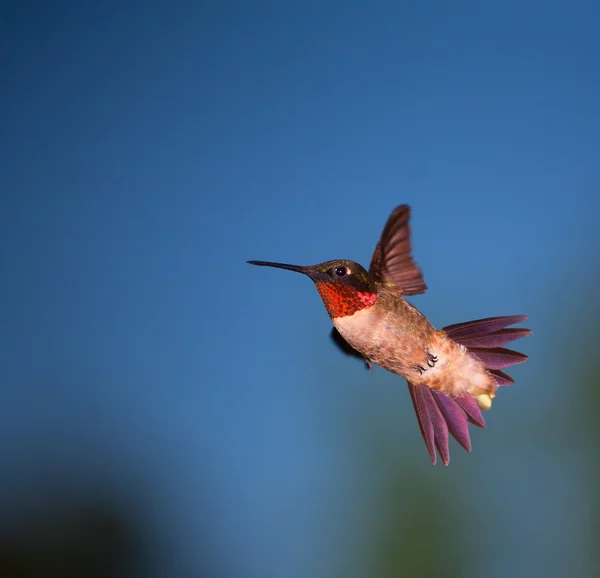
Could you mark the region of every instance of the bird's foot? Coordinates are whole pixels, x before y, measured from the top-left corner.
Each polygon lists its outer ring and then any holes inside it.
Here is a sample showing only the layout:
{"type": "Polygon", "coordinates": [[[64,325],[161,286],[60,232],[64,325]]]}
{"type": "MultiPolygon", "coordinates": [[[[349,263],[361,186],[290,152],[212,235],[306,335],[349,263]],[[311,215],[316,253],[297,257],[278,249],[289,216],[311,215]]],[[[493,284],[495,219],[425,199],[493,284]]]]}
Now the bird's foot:
{"type": "Polygon", "coordinates": [[[428,352],[427,355],[427,365],[431,368],[433,368],[437,362],[438,361],[438,357],[433,355],[432,354],[428,352]]]}

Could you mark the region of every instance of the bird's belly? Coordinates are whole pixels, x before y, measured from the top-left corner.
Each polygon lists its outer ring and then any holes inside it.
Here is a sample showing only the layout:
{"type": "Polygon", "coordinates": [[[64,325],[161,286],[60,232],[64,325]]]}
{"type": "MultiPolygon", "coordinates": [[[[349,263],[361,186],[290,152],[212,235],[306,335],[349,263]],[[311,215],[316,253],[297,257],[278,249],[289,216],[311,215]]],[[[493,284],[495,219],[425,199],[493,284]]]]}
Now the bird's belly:
{"type": "Polygon", "coordinates": [[[338,331],[350,345],[366,358],[387,370],[409,378],[413,366],[418,363],[425,354],[425,332],[411,332],[411,328],[385,316],[375,316],[366,308],[357,312],[353,315],[334,319],[333,323],[338,331]],[[415,355],[419,357],[415,361],[415,355]]]}

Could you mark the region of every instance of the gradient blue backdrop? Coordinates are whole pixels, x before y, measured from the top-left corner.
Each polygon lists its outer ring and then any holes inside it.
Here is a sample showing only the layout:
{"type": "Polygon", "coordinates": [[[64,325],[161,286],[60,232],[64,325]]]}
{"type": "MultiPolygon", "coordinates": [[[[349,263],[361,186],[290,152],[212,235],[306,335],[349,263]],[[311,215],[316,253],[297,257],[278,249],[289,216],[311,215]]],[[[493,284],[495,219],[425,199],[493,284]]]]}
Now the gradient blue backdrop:
{"type": "MultiPolygon", "coordinates": [[[[365,575],[361,547],[374,495],[365,459],[377,446],[366,430],[383,430],[390,459],[420,470],[441,494],[452,486],[471,521],[462,531],[491,578],[521,575],[570,576],[590,558],[590,544],[550,522],[585,514],[584,456],[566,441],[557,451],[530,424],[542,424],[568,403],[568,365],[552,335],[557,321],[567,323],[583,287],[596,283],[599,262],[600,109],[599,6],[596,2],[237,2],[22,3],[2,8],[0,161],[2,268],[0,447],[3,461],[0,496],[11,503],[26,478],[70,471],[75,485],[127,488],[156,529],[155,575],[195,576],[199,567],[199,536],[226,575],[287,578],[365,575]],[[438,326],[491,315],[527,313],[536,335],[518,345],[532,360],[513,371],[517,385],[500,393],[470,456],[453,443],[450,468],[430,467],[403,380],[377,369],[372,375],[338,353],[328,341],[329,319],[310,281],[291,273],[250,267],[245,260],[260,259],[309,264],[333,258],[350,258],[366,265],[388,213],[401,202],[412,205],[414,251],[430,289],[412,301],[438,326]]],[[[482,576],[477,565],[463,575],[482,576]]]]}

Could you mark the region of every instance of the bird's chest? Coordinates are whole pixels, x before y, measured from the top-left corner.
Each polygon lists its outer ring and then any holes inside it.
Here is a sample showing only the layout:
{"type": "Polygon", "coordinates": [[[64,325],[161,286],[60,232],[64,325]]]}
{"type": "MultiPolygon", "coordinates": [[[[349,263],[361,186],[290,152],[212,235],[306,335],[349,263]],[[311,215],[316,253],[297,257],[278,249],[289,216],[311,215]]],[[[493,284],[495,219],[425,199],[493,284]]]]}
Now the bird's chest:
{"type": "Polygon", "coordinates": [[[365,348],[367,348],[375,343],[380,341],[382,328],[380,320],[376,314],[368,309],[364,309],[347,316],[333,318],[334,325],[347,342],[360,352],[365,354],[365,348]]]}

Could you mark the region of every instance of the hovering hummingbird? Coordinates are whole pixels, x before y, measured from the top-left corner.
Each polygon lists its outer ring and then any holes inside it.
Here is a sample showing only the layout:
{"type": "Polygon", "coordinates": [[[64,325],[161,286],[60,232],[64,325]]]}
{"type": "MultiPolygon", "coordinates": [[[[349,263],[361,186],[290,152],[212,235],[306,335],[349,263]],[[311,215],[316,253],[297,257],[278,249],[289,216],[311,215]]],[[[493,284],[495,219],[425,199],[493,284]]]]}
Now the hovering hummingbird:
{"type": "Polygon", "coordinates": [[[498,386],[512,385],[514,380],[501,369],[526,361],[528,356],[502,347],[512,341],[530,335],[531,329],[507,327],[528,319],[525,315],[494,317],[457,324],[436,330],[424,315],[408,302],[404,297],[424,293],[427,289],[421,270],[412,259],[409,221],[410,208],[402,204],[391,213],[374,252],[368,272],[359,264],[349,260],[331,260],[309,267],[261,261],[247,261],[254,265],[282,268],[305,274],[312,279],[333,322],[332,339],[346,353],[363,359],[370,370],[373,363],[406,378],[422,436],[433,464],[436,464],[436,448],[444,464],[449,465],[449,432],[466,451],[471,451],[468,423],[482,428],[486,425],[481,412],[490,408],[498,386]]]}

